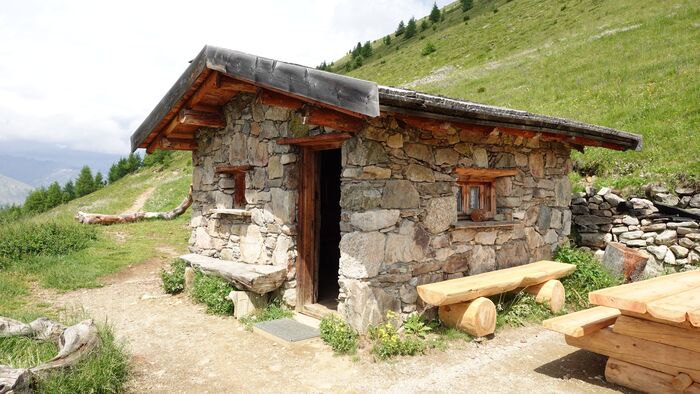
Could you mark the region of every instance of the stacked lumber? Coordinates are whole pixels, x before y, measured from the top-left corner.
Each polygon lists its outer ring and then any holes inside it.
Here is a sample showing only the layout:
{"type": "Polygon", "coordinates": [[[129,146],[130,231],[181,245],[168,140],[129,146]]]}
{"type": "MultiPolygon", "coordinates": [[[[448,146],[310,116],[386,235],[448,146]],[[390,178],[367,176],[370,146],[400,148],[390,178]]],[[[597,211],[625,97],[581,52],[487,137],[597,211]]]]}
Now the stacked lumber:
{"type": "Polygon", "coordinates": [[[590,303],[600,306],[547,320],[543,324],[546,328],[564,334],[568,344],[609,357],[605,374],[607,381],[639,391],[657,393],[700,393],[700,271],[689,271],[596,291],[589,294],[590,303]]]}
{"type": "Polygon", "coordinates": [[[563,308],[565,300],[564,287],[558,279],[571,273],[576,269],[575,265],[549,261],[541,261],[533,263],[486,273],[418,286],[417,291],[422,300],[427,304],[437,306],[440,319],[447,326],[456,328],[478,337],[489,335],[495,331],[496,321],[496,305],[487,297],[522,289],[534,295],[537,302],[547,304],[553,312],[557,312],[563,308]]]}

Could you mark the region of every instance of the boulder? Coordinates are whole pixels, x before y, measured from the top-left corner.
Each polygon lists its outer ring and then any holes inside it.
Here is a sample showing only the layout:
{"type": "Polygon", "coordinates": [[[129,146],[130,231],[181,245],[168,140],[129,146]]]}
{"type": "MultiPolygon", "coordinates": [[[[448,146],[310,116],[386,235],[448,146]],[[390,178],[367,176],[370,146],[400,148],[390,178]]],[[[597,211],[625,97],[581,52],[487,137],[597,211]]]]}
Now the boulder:
{"type": "Polygon", "coordinates": [[[603,196],[605,200],[610,206],[614,208],[618,206],[621,203],[623,203],[627,201],[623,198],[613,193],[608,193],[603,196]]]}
{"type": "Polygon", "coordinates": [[[457,221],[456,199],[452,197],[431,198],[426,211],[426,216],[424,220],[425,229],[434,234],[445,231],[450,228],[451,225],[457,221]]]}
{"type": "MultiPolygon", "coordinates": [[[[411,182],[407,180],[391,180],[386,183],[381,201],[381,206],[384,208],[406,209],[407,208],[418,208],[420,201],[420,197],[417,191],[411,182]]],[[[456,205],[456,200],[453,200],[456,205]]]]}
{"type": "Polygon", "coordinates": [[[673,253],[676,258],[685,258],[687,255],[688,257],[689,249],[679,245],[671,245],[669,248],[673,253]]]}
{"type": "Polygon", "coordinates": [[[384,234],[377,232],[352,232],[343,235],[340,242],[340,274],[349,278],[371,278],[377,276],[382,262],[384,262],[386,238],[384,234]]]}
{"type": "Polygon", "coordinates": [[[614,242],[608,243],[603,256],[602,263],[608,270],[617,275],[621,275],[625,278],[625,282],[631,282],[641,279],[644,270],[647,262],[648,257],[641,253],[622,244],[614,242]]]}
{"type": "Polygon", "coordinates": [[[677,235],[676,231],[672,230],[665,230],[657,236],[654,242],[658,245],[669,245],[673,243],[676,239],[677,235]]]}
{"type": "Polygon", "coordinates": [[[351,224],[363,231],[374,231],[393,226],[397,223],[400,216],[400,210],[391,210],[377,209],[373,210],[353,213],[350,218],[351,224]]]}
{"type": "Polygon", "coordinates": [[[356,330],[361,333],[366,333],[368,328],[379,324],[384,321],[388,310],[400,313],[400,302],[398,298],[391,295],[386,292],[381,288],[371,286],[366,282],[355,280],[343,280],[342,285],[346,298],[339,306],[338,310],[342,317],[356,330]]]}

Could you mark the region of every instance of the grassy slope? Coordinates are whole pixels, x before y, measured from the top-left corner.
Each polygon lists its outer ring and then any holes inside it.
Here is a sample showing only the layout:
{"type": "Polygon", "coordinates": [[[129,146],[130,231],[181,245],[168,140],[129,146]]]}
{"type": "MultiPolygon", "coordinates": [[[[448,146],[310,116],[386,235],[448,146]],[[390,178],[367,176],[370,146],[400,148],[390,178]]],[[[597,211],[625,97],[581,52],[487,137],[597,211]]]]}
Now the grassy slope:
{"type": "MultiPolygon", "coordinates": [[[[673,183],[680,177],[700,180],[700,48],[700,2],[679,0],[668,2],[628,0],[609,1],[591,0],[566,0],[560,1],[516,0],[511,2],[477,1],[474,9],[463,15],[455,3],[450,5],[444,21],[409,40],[395,37],[389,47],[376,40],[374,54],[349,75],[397,86],[418,81],[410,87],[419,90],[593,123],[642,134],[646,140],[643,152],[617,152],[588,147],[585,154],[575,156],[583,167],[597,169],[599,183],[636,187],[646,182],[660,180],[673,183]],[[428,41],[433,43],[438,51],[426,57],[420,53],[428,41]],[[463,21],[465,15],[471,16],[467,23],[463,21]]],[[[347,58],[335,62],[340,70],[347,58]]]]}
{"type": "MultiPolygon", "coordinates": [[[[43,315],[55,317],[58,312],[31,296],[32,285],[63,291],[101,286],[100,278],[132,264],[136,264],[163,254],[161,247],[168,247],[184,253],[189,231],[189,212],[173,221],[153,221],[97,227],[98,237],[88,248],[65,256],[41,256],[0,271],[0,316],[6,316],[27,320],[43,315]]],[[[129,208],[137,197],[150,187],[156,187],[155,191],[147,201],[144,208],[148,210],[167,210],[177,206],[185,195],[191,181],[191,164],[188,155],[175,155],[175,161],[165,168],[144,169],[96,192],[58,207],[46,213],[30,219],[40,223],[48,221],[74,221],[73,216],[78,210],[102,213],[119,213],[129,208]]]]}

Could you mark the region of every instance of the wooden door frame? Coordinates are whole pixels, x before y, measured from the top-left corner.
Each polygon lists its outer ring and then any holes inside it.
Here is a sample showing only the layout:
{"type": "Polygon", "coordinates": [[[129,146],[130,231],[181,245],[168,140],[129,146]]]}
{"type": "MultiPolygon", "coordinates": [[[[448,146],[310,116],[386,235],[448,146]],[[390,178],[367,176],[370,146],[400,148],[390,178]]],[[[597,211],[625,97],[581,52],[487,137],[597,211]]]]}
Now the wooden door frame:
{"type": "Polygon", "coordinates": [[[298,209],[298,230],[297,243],[298,251],[296,268],[297,290],[297,300],[296,309],[299,311],[303,310],[304,305],[316,303],[318,293],[318,271],[319,251],[318,242],[320,231],[319,192],[320,173],[318,169],[319,151],[340,149],[343,141],[332,144],[306,146],[300,145],[300,154],[301,158],[298,163],[300,180],[299,186],[298,209]]]}

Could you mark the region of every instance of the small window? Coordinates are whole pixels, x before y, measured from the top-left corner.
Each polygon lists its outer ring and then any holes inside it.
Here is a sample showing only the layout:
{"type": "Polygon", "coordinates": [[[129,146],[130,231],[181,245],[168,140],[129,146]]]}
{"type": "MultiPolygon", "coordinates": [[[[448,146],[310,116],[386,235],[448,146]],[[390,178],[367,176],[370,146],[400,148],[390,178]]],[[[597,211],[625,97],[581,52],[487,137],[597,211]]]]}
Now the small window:
{"type": "Polygon", "coordinates": [[[496,214],[496,203],[495,182],[498,177],[517,175],[517,170],[513,169],[464,168],[456,168],[455,171],[457,175],[457,205],[458,217],[462,220],[470,220],[472,212],[476,210],[484,211],[484,219],[493,219],[496,214]]]}

